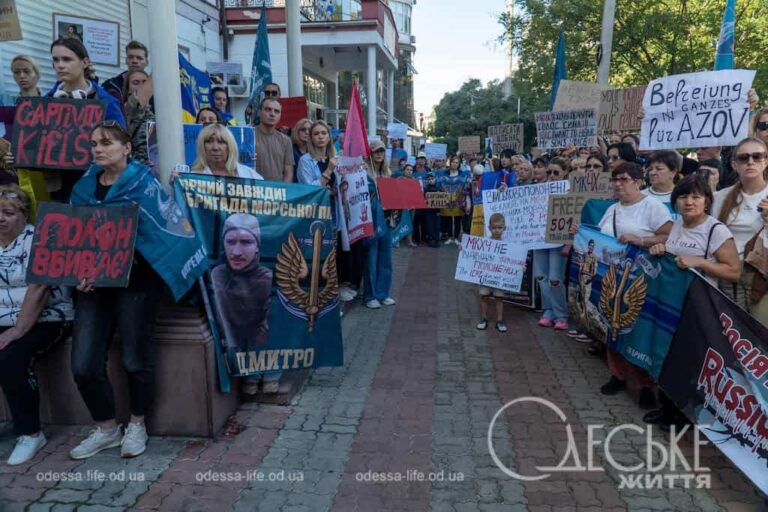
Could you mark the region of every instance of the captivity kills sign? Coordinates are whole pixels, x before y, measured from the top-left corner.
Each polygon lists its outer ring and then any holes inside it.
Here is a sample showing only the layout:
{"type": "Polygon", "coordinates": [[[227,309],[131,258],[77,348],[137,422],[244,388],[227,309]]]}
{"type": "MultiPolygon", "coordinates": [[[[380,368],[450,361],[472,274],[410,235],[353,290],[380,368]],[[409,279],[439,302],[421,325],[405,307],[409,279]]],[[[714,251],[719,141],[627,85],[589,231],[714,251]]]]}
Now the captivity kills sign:
{"type": "Polygon", "coordinates": [[[733,146],[748,135],[749,114],[748,93],[755,75],[755,70],[725,70],[669,76],[657,79],[651,82],[646,89],[643,100],[644,116],[641,129],[641,149],[659,149],[692,148],[718,146],[733,146]]]}
{"type": "Polygon", "coordinates": [[[56,99],[41,97],[27,97],[19,100],[16,108],[13,129],[13,151],[17,166],[21,168],[69,170],[83,170],[88,168],[91,160],[90,131],[104,119],[104,104],[97,100],[56,99]]]}
{"type": "Polygon", "coordinates": [[[138,209],[136,205],[113,207],[73,206],[60,203],[44,202],[39,205],[37,216],[38,220],[33,239],[27,275],[27,283],[73,286],[85,279],[94,287],[127,287],[133,259],[138,223],[138,209]]]}

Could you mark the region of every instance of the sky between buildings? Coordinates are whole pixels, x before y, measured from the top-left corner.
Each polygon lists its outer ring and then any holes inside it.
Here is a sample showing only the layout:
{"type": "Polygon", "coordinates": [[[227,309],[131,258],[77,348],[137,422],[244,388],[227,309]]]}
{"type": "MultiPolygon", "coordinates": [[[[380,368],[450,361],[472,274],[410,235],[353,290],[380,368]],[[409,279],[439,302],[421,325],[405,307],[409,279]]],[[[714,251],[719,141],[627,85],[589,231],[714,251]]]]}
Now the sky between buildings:
{"type": "Polygon", "coordinates": [[[495,41],[502,31],[502,27],[496,21],[499,14],[505,10],[505,0],[418,0],[412,12],[412,32],[416,38],[415,68],[418,72],[414,81],[414,98],[416,111],[429,113],[446,92],[454,91],[469,78],[478,78],[484,83],[494,79],[503,79],[505,71],[505,49],[495,41]]]}

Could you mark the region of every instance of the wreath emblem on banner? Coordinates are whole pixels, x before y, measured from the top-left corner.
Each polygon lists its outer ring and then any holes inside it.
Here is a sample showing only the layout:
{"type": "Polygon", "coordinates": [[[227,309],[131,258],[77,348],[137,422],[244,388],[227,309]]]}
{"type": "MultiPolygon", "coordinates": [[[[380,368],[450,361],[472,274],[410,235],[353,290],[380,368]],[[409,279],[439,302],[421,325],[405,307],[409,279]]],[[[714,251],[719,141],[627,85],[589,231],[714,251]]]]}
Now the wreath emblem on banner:
{"type": "Polygon", "coordinates": [[[335,247],[331,252],[320,267],[320,252],[322,247],[323,235],[321,228],[315,228],[313,234],[313,255],[310,269],[294,234],[290,231],[287,243],[283,243],[281,251],[278,255],[275,272],[279,288],[278,295],[285,308],[293,315],[308,321],[308,332],[313,332],[316,320],[331,311],[337,305],[338,285],[335,247]],[[301,285],[301,281],[310,276],[309,290],[305,290],[301,285]],[[321,280],[324,280],[324,286],[320,290],[321,280]]]}
{"type": "Polygon", "coordinates": [[[621,329],[629,327],[635,323],[646,300],[647,286],[643,272],[627,286],[627,282],[630,278],[632,262],[628,260],[623,263],[623,274],[620,281],[617,285],[617,269],[615,264],[611,264],[602,280],[600,298],[600,310],[606,317],[610,326],[610,340],[615,342],[621,329]]]}

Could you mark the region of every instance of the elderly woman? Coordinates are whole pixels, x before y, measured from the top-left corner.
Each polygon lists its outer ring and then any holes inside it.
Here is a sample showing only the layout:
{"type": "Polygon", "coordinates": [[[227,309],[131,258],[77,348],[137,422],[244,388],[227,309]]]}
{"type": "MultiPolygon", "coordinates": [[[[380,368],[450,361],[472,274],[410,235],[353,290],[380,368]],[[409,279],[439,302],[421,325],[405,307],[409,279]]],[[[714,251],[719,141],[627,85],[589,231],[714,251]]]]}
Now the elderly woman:
{"type": "Polygon", "coordinates": [[[27,285],[25,278],[30,255],[34,229],[27,221],[30,208],[30,199],[17,185],[0,186],[0,384],[10,406],[17,442],[8,460],[8,465],[17,465],[31,460],[46,443],[46,439],[40,428],[39,407],[39,393],[32,366],[35,358],[42,352],[63,338],[74,313],[69,296],[60,289],[34,284],[27,285]]]}
{"type": "Polygon", "coordinates": [[[247,178],[261,180],[264,179],[258,172],[238,162],[238,148],[234,137],[231,132],[226,126],[219,124],[210,124],[201,130],[196,141],[197,157],[191,168],[193,173],[232,177],[247,178]]]}

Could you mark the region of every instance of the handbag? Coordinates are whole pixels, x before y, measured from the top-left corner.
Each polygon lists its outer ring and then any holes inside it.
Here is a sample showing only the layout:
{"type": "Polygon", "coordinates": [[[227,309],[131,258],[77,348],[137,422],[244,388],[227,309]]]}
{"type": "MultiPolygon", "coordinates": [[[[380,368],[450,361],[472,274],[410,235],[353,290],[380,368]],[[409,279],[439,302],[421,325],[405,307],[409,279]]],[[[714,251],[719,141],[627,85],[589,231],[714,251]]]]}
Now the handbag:
{"type": "Polygon", "coordinates": [[[764,246],[761,239],[764,227],[749,240],[745,246],[744,255],[744,266],[754,270],[750,296],[750,299],[755,303],[760,301],[768,292],[768,281],[764,272],[766,268],[766,260],[768,257],[768,251],[764,246]]]}

